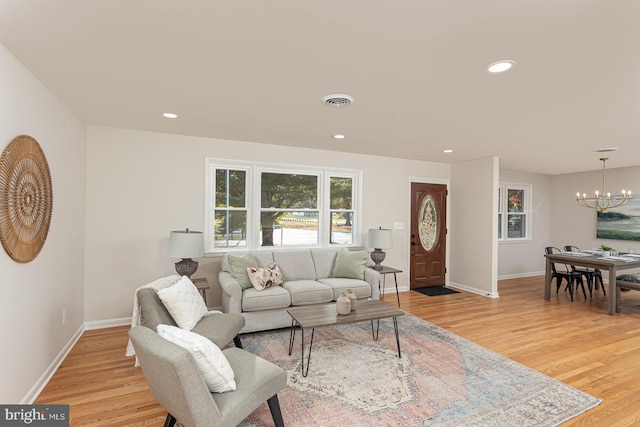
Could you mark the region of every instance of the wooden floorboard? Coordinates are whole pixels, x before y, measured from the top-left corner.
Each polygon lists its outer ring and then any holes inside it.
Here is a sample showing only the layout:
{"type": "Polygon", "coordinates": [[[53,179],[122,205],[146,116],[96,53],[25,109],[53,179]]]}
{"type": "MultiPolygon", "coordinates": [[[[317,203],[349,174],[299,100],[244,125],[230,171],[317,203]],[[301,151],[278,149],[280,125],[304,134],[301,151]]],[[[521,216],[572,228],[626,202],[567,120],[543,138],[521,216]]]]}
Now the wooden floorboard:
{"type": "MultiPolygon", "coordinates": [[[[499,281],[500,298],[492,299],[466,292],[430,297],[412,291],[399,293],[402,309],[529,367],[604,400],[601,405],[567,422],[562,426],[632,426],[640,424],[640,292],[633,291],[622,293],[622,313],[612,316],[607,315],[607,300],[600,289],[587,301],[579,294],[572,303],[562,288],[557,295],[554,288],[549,302],[543,299],[543,276],[499,281]]],[[[162,426],[167,413],[153,400],[140,369],[133,367],[133,358],[124,357],[128,327],[119,327],[85,332],[36,401],[40,404],[70,404],[71,426],[162,426]]],[[[393,306],[398,305],[394,294],[387,294],[384,301],[393,306]]]]}

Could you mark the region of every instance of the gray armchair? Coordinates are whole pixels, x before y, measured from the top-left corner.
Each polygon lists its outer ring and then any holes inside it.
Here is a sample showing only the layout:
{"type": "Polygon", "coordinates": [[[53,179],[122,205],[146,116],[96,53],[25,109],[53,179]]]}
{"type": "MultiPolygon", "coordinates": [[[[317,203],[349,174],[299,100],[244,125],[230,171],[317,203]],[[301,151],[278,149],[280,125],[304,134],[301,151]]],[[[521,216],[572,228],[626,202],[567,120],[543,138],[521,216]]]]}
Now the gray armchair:
{"type": "MultiPolygon", "coordinates": [[[[238,334],[245,324],[245,320],[243,316],[239,314],[225,313],[215,313],[203,317],[195,326],[192,331],[206,337],[216,344],[218,347],[223,348],[233,340],[237,348],[243,348],[238,334]]],[[[147,288],[138,290],[137,295],[144,323],[148,327],[156,331],[159,324],[178,326],[175,321],[162,302],[155,290],[147,288]]]]}
{"type": "Polygon", "coordinates": [[[231,348],[222,350],[234,372],[237,390],[223,393],[211,393],[205,383],[191,354],[185,349],[162,338],[158,334],[143,326],[136,326],[129,331],[129,335],[138,356],[144,376],[156,401],[169,412],[165,425],[170,427],[175,425],[176,420],[188,427],[229,426],[236,426],[262,404],[267,401],[276,426],[284,426],[277,395],[286,385],[287,377],[284,369],[239,348],[231,348]]]}

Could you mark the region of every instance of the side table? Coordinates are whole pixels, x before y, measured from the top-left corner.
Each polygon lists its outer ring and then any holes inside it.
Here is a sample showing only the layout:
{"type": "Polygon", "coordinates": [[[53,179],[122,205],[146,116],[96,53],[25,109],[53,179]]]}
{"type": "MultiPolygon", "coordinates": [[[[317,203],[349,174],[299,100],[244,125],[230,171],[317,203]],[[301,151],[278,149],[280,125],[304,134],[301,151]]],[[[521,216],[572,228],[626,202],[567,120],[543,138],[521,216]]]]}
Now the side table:
{"type": "MultiPolygon", "coordinates": [[[[402,273],[402,270],[386,266],[382,266],[382,268],[378,270],[376,269],[383,277],[382,284],[382,289],[380,293],[380,299],[383,300],[384,298],[384,292],[386,284],[386,275],[393,274],[394,276],[396,292],[398,305],[400,307],[399,293],[398,288],[397,278],[396,273],[402,273]]],[[[379,291],[380,289],[380,282],[379,284],[379,291]]]]}
{"type": "Polygon", "coordinates": [[[207,305],[206,294],[206,290],[209,289],[209,284],[207,279],[205,278],[199,278],[195,279],[192,279],[192,281],[196,287],[202,294],[202,295],[205,305],[207,305]]]}

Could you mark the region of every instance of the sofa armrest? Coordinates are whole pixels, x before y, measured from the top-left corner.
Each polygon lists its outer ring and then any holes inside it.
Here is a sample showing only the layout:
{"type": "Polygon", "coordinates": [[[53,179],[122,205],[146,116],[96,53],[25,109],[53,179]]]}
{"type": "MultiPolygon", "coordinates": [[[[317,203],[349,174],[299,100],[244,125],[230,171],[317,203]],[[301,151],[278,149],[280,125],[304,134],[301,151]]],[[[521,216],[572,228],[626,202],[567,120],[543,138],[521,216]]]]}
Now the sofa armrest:
{"type": "Polygon", "coordinates": [[[371,287],[371,300],[379,300],[380,296],[380,282],[381,274],[377,271],[369,267],[365,267],[365,281],[369,283],[371,287]]]}
{"type": "Polygon", "coordinates": [[[242,298],[243,292],[242,288],[236,279],[227,271],[219,271],[219,282],[222,289],[222,307],[224,312],[229,313],[236,313],[241,314],[242,310],[242,298]]]}

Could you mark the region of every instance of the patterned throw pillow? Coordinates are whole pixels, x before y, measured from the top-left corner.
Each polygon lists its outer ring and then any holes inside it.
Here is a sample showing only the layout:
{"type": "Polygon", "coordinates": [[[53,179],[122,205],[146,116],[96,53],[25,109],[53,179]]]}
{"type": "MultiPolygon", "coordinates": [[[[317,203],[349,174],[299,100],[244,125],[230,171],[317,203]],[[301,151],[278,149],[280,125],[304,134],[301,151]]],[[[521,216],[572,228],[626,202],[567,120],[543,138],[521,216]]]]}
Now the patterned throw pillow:
{"type": "Polygon", "coordinates": [[[270,263],[266,269],[253,267],[247,268],[247,273],[251,283],[257,291],[261,291],[269,287],[281,285],[284,281],[283,274],[276,263],[270,263]]]}

